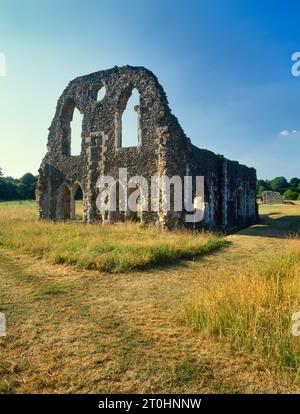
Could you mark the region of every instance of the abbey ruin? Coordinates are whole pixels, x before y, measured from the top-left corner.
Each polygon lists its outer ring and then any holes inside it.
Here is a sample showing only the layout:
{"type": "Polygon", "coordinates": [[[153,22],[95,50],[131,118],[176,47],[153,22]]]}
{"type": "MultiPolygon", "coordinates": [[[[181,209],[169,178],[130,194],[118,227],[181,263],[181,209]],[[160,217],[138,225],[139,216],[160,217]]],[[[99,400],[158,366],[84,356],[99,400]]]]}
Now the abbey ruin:
{"type": "MultiPolygon", "coordinates": [[[[107,175],[117,178],[119,168],[127,168],[129,176],[137,176],[142,175],[148,179],[152,176],[204,176],[204,218],[197,226],[215,230],[228,231],[255,223],[257,219],[256,190],[256,171],[205,149],[200,149],[193,145],[182,129],[176,117],[171,113],[165,92],[152,72],[142,67],[123,66],[101,71],[77,78],[70,82],[58,101],[55,116],[49,129],[48,150],[39,170],[39,178],[36,192],[40,219],[65,220],[75,218],[75,192],[80,186],[83,194],[83,221],[90,223],[99,221],[114,222],[131,220],[135,217],[133,212],[116,211],[103,215],[97,208],[96,201],[98,193],[96,183],[100,175],[107,175]],[[135,108],[137,123],[137,145],[133,147],[123,147],[122,142],[122,115],[134,88],[139,92],[140,102],[135,108]],[[72,136],[71,125],[75,106],[83,116],[81,154],[77,156],[71,155],[71,144],[72,136]],[[104,98],[99,102],[96,95],[104,87],[106,92],[104,98]]],[[[165,211],[153,212],[150,208],[138,218],[145,223],[155,223],[167,228],[172,228],[183,225],[187,226],[183,218],[186,211],[165,211]]]]}

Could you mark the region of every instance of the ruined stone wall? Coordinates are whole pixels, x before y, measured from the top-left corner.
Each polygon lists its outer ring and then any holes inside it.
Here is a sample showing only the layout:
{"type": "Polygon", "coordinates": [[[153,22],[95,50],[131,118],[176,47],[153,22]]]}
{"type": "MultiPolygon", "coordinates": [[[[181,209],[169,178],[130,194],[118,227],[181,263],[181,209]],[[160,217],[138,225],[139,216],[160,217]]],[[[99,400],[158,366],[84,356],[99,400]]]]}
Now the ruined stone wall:
{"type": "MultiPolygon", "coordinates": [[[[104,219],[96,207],[97,190],[95,186],[100,175],[108,175],[118,179],[119,168],[127,168],[129,177],[143,174],[150,183],[150,176],[201,175],[205,176],[205,200],[206,204],[204,221],[200,225],[211,229],[228,230],[256,222],[256,212],[255,189],[256,177],[255,170],[238,164],[206,150],[202,150],[192,145],[190,139],[186,137],[176,117],[171,113],[165,93],[153,73],[144,68],[126,66],[121,68],[117,67],[77,78],[69,84],[58,101],[55,116],[49,129],[48,150],[40,168],[37,189],[37,199],[40,218],[61,219],[74,218],[74,194],[79,184],[82,188],[84,196],[84,221],[92,222],[104,219]],[[139,91],[141,103],[136,108],[138,128],[138,145],[134,147],[122,148],[122,115],[134,87],[139,91]],[[75,106],[83,114],[82,137],[82,147],[80,156],[71,156],[71,123],[75,106]],[[101,102],[97,102],[97,93],[103,86],[107,91],[101,102]]],[[[164,227],[173,228],[184,223],[185,210],[177,212],[143,212],[143,221],[160,223],[164,227]]],[[[117,212],[106,217],[109,221],[122,220],[130,217],[117,212]]]]}
{"type": "Polygon", "coordinates": [[[256,184],[256,173],[255,169],[244,166],[235,161],[228,160],[221,155],[217,155],[207,150],[197,148],[193,146],[193,150],[191,160],[191,176],[203,175],[205,184],[205,200],[206,206],[204,220],[204,226],[214,230],[228,231],[255,223],[257,219],[256,196],[255,192],[256,184]]]}
{"type": "Polygon", "coordinates": [[[235,161],[228,161],[227,164],[227,220],[226,227],[230,229],[245,227],[256,222],[257,218],[256,189],[256,170],[242,165],[235,161]]]}
{"type": "Polygon", "coordinates": [[[265,204],[282,204],[283,202],[283,197],[279,192],[269,191],[264,191],[261,195],[262,203],[265,204]]]}

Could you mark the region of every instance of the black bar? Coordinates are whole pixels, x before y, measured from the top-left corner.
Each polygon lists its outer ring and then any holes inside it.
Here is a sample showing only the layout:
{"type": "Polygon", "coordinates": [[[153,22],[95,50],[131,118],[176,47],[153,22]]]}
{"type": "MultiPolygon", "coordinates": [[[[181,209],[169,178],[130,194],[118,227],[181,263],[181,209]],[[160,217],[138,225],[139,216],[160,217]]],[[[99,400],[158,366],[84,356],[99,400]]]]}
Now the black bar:
{"type": "Polygon", "coordinates": [[[155,409],[195,409],[204,412],[210,412],[215,409],[222,413],[224,410],[239,411],[244,409],[253,410],[264,408],[269,410],[273,408],[277,410],[287,410],[290,406],[293,410],[296,404],[300,402],[300,395],[291,394],[291,395],[211,395],[204,394],[200,395],[194,394],[190,395],[166,394],[132,395],[128,394],[98,395],[60,395],[62,394],[43,395],[39,394],[35,395],[23,394],[25,395],[2,394],[0,397],[0,406],[23,411],[27,409],[33,411],[37,409],[39,412],[45,408],[48,410],[66,409],[83,410],[87,412],[100,412],[105,409],[117,410],[123,412],[132,412],[142,409],[150,410],[155,409]]]}

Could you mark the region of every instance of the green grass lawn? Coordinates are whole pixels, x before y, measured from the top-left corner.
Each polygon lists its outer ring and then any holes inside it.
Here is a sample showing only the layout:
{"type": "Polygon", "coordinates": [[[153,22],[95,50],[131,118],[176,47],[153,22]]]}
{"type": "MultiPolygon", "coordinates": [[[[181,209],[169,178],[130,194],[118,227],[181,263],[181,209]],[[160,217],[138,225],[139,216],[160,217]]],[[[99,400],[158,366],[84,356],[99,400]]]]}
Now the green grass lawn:
{"type": "Polygon", "coordinates": [[[134,223],[110,225],[95,224],[89,225],[78,222],[62,222],[38,221],[36,217],[35,202],[22,202],[0,203],[0,245],[4,247],[46,259],[52,263],[73,265],[79,268],[94,269],[105,272],[121,272],[161,265],[170,264],[182,259],[191,259],[198,255],[208,253],[225,245],[225,239],[216,235],[205,233],[193,234],[187,231],[166,232],[152,226],[144,227],[134,223]]]}

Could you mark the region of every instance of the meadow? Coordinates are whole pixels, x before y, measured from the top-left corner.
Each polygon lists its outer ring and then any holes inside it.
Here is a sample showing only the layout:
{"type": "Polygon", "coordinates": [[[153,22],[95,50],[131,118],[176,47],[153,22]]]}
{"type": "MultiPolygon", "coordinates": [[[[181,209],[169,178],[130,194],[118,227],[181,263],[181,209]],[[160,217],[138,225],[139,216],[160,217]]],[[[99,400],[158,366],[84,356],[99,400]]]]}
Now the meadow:
{"type": "Polygon", "coordinates": [[[222,284],[215,280],[199,292],[185,302],[183,309],[184,318],[197,330],[206,332],[216,338],[226,340],[235,349],[243,350],[267,359],[270,364],[279,367],[290,369],[296,373],[300,373],[300,342],[298,337],[292,335],[292,315],[300,310],[300,241],[299,237],[300,223],[298,215],[299,202],[285,207],[290,214],[284,217],[275,210],[282,210],[282,206],[261,206],[261,213],[270,213],[268,225],[265,230],[263,225],[259,227],[270,237],[280,237],[285,229],[285,239],[279,251],[277,249],[262,262],[257,263],[255,259],[244,268],[238,268],[237,272],[228,274],[222,284]]]}
{"type": "Polygon", "coordinates": [[[300,392],[299,367],[300,339],[291,334],[292,314],[300,311],[299,279],[300,273],[300,245],[297,233],[300,227],[300,203],[268,206],[260,206],[262,223],[223,238],[211,234],[165,233],[153,228],[143,228],[134,224],[117,226],[85,226],[80,223],[36,223],[34,203],[0,203],[0,312],[5,313],[7,320],[7,336],[0,339],[0,393],[159,393],[163,392],[184,393],[263,393],[300,392]],[[118,261],[96,261],[97,254],[111,256],[115,251],[118,261]],[[64,260],[57,260],[59,254],[64,260]]]}
{"type": "Polygon", "coordinates": [[[221,285],[214,281],[205,289],[191,299],[187,300],[184,306],[185,319],[197,330],[206,332],[219,339],[227,340],[234,349],[243,350],[265,358],[273,365],[293,370],[297,374],[300,370],[300,343],[299,338],[292,335],[292,322],[291,318],[293,314],[300,311],[300,240],[291,238],[282,252],[272,255],[265,264],[256,265],[254,261],[251,267],[229,275],[227,280],[221,285]]]}
{"type": "Polygon", "coordinates": [[[225,245],[226,241],[221,237],[204,232],[194,235],[186,231],[164,232],[154,227],[142,227],[134,223],[110,225],[86,225],[78,221],[57,222],[37,221],[34,202],[10,202],[8,203],[0,203],[0,246],[35,256],[39,258],[45,258],[51,263],[72,265],[82,269],[94,269],[104,272],[114,273],[146,268],[152,266],[174,263],[181,259],[192,259],[199,255],[211,252],[225,245]]]}

